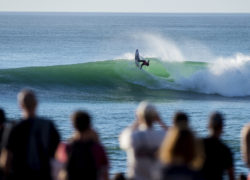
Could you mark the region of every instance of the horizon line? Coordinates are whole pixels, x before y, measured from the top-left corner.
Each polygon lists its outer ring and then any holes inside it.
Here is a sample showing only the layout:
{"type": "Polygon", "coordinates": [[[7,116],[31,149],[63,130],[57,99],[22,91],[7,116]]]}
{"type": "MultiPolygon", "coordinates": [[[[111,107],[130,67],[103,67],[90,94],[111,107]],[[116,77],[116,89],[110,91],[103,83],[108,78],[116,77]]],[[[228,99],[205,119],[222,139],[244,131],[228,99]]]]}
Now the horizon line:
{"type": "Polygon", "coordinates": [[[0,9],[0,13],[103,13],[126,14],[250,14],[250,12],[145,12],[129,12],[125,11],[123,12],[101,11],[1,11],[0,9]]]}

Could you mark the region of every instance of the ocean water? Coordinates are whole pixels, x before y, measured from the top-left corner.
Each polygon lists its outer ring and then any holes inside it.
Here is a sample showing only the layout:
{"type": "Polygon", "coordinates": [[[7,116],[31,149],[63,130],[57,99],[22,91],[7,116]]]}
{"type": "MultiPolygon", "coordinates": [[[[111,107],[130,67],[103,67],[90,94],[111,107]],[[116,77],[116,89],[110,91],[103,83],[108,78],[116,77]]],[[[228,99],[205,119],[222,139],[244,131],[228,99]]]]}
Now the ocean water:
{"type": "Polygon", "coordinates": [[[207,120],[210,113],[216,110],[223,112],[226,118],[223,140],[231,147],[234,155],[236,174],[249,172],[240,158],[240,131],[243,125],[249,122],[250,116],[249,106],[250,94],[250,14],[143,14],[103,13],[0,13],[0,107],[4,108],[9,119],[20,119],[20,112],[16,100],[17,92],[26,87],[34,89],[38,95],[40,103],[38,114],[51,118],[56,124],[64,140],[70,137],[73,131],[70,121],[70,116],[73,111],[80,109],[88,110],[92,114],[94,126],[100,134],[103,144],[106,148],[111,162],[111,174],[126,171],[126,154],[119,149],[118,135],[123,129],[134,121],[134,113],[139,101],[146,100],[153,102],[159,111],[164,122],[171,126],[173,114],[178,110],[183,110],[189,114],[192,126],[199,138],[208,135],[207,128],[207,120]],[[134,51],[138,48],[142,56],[150,60],[150,66],[139,70],[134,63],[134,51]]]}

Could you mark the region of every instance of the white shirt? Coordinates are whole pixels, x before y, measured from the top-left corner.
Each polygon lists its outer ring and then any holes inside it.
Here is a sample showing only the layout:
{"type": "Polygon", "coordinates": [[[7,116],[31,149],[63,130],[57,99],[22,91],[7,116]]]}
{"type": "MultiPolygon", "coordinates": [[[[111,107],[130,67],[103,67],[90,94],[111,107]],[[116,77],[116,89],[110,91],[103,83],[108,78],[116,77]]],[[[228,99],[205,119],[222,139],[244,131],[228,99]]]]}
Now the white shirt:
{"type": "Polygon", "coordinates": [[[151,129],[153,128],[146,128],[145,126],[141,126],[136,130],[132,130],[132,128],[130,127],[126,128],[121,134],[119,138],[120,144],[121,149],[125,150],[127,153],[128,173],[128,177],[137,180],[150,180],[154,179],[152,174],[155,170],[154,169],[158,167],[158,162],[155,156],[155,154],[162,142],[165,136],[166,132],[167,131],[160,130],[162,131],[151,129]]]}

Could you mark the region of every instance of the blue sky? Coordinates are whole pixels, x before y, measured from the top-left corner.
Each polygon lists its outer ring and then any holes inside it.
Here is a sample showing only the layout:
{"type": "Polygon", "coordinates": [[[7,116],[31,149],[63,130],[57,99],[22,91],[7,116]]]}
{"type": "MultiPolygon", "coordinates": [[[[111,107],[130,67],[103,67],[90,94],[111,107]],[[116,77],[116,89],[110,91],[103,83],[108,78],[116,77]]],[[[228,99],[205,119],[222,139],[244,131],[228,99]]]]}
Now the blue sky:
{"type": "Polygon", "coordinates": [[[243,13],[250,13],[250,0],[0,0],[0,11],[46,11],[79,12],[167,12],[205,12],[223,12],[228,13],[232,12],[243,13]]]}

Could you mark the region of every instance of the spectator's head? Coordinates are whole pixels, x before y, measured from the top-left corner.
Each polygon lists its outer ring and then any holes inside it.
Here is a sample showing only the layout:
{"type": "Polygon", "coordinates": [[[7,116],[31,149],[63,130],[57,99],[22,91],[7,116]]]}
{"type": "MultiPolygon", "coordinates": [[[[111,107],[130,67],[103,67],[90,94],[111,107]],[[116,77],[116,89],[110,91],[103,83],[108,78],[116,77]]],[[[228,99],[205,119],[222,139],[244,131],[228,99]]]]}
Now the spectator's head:
{"type": "Polygon", "coordinates": [[[241,173],[237,179],[238,180],[247,180],[247,176],[245,174],[241,173]]]}
{"type": "Polygon", "coordinates": [[[91,118],[87,112],[83,111],[75,111],[77,112],[73,113],[72,117],[72,121],[75,129],[79,132],[83,132],[91,128],[91,118]]]}
{"type": "Polygon", "coordinates": [[[159,119],[159,115],[155,107],[152,105],[146,102],[141,102],[138,107],[136,111],[136,115],[138,120],[140,124],[143,124],[147,126],[148,127],[152,127],[153,123],[156,119],[159,119]]]}
{"type": "Polygon", "coordinates": [[[213,136],[215,136],[219,137],[221,135],[223,127],[223,124],[224,118],[222,114],[218,112],[215,112],[210,115],[209,124],[209,128],[213,136]]]}
{"type": "Polygon", "coordinates": [[[22,110],[23,110],[23,114],[25,118],[29,118],[30,117],[35,116],[35,113],[37,105],[37,99],[35,94],[32,90],[26,89],[22,90],[18,95],[18,101],[22,110]]]}
{"type": "Polygon", "coordinates": [[[3,109],[0,109],[0,126],[6,121],[5,114],[3,109]]]}
{"type": "Polygon", "coordinates": [[[188,128],[189,119],[187,114],[183,112],[176,112],[174,117],[173,120],[173,124],[175,127],[182,128],[188,128]]]}
{"type": "Polygon", "coordinates": [[[196,147],[195,138],[192,132],[188,129],[183,129],[176,127],[172,127],[169,131],[167,135],[164,140],[160,149],[160,159],[163,163],[168,164],[177,164],[175,163],[186,165],[191,165],[195,159],[196,157],[196,147]]]}
{"type": "Polygon", "coordinates": [[[123,173],[119,173],[115,174],[115,176],[113,178],[113,180],[126,180],[126,179],[123,173]]]}

